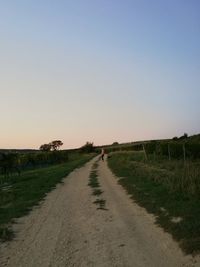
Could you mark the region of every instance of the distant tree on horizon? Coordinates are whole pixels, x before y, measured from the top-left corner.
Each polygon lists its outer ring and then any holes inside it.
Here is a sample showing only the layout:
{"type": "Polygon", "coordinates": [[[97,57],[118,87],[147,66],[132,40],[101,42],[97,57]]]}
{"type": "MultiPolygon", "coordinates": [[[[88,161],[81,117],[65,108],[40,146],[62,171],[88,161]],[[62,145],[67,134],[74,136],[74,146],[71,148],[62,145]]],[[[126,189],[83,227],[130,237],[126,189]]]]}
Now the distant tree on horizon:
{"type": "Polygon", "coordinates": [[[113,145],[119,145],[119,143],[117,142],[113,142],[112,146],[113,145]]]}
{"type": "Polygon", "coordinates": [[[39,149],[42,151],[48,152],[49,151],[50,151],[52,147],[51,148],[51,144],[45,144],[41,145],[39,149]]]}
{"type": "Polygon", "coordinates": [[[86,153],[91,153],[95,151],[94,144],[91,142],[86,142],[86,144],[80,148],[81,152],[86,153]]]}
{"type": "Polygon", "coordinates": [[[64,143],[60,140],[55,140],[47,144],[44,144],[40,146],[40,150],[43,151],[47,152],[53,150],[53,151],[57,151],[63,144],[64,143]]]}
{"type": "Polygon", "coordinates": [[[189,138],[188,137],[188,134],[187,133],[183,133],[185,134],[179,138],[180,140],[185,139],[189,138]]]}
{"type": "Polygon", "coordinates": [[[188,134],[187,133],[183,133],[185,134],[179,137],[176,136],[171,139],[174,141],[183,140],[188,138],[188,134]]]}
{"type": "Polygon", "coordinates": [[[55,140],[50,143],[51,147],[54,151],[58,150],[63,144],[64,143],[60,140],[55,140]]]}

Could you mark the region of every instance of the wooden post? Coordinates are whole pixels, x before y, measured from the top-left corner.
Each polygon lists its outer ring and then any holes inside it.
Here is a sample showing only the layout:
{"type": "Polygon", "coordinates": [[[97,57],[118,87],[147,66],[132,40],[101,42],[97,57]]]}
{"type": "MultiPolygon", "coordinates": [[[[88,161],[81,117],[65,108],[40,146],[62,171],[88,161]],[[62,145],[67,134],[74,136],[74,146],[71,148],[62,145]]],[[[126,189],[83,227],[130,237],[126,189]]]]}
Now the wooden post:
{"type": "Polygon", "coordinates": [[[147,156],[146,151],[144,145],[145,144],[142,144],[145,157],[146,161],[147,160],[147,156]]]}
{"type": "Polygon", "coordinates": [[[169,162],[171,159],[170,146],[170,145],[168,142],[168,150],[169,162]]]}

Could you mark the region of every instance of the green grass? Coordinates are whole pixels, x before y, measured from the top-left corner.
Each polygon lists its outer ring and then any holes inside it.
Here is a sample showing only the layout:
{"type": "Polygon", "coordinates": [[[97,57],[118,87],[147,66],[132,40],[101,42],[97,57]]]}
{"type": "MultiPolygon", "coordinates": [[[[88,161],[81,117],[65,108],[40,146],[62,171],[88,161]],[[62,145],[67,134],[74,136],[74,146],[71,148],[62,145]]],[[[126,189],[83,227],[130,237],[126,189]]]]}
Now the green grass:
{"type": "Polygon", "coordinates": [[[98,189],[94,189],[92,194],[95,196],[99,196],[104,192],[102,190],[98,189]]]}
{"type": "Polygon", "coordinates": [[[96,188],[100,187],[98,180],[98,176],[97,175],[96,170],[92,170],[90,174],[90,177],[88,185],[92,187],[92,188],[96,188]]]}
{"type": "Polygon", "coordinates": [[[164,228],[164,230],[172,234],[173,238],[178,241],[180,246],[185,253],[200,253],[200,190],[199,183],[200,179],[199,172],[199,162],[192,162],[188,163],[190,167],[186,166],[181,162],[170,162],[165,159],[145,161],[141,152],[134,152],[122,153],[113,153],[108,160],[109,166],[118,177],[124,177],[119,179],[119,182],[127,191],[138,204],[146,208],[147,212],[155,214],[157,224],[164,228]]]}
{"type": "Polygon", "coordinates": [[[68,175],[72,171],[76,168],[81,166],[91,159],[94,155],[77,154],[72,156],[66,163],[24,172],[19,176],[14,175],[5,181],[5,179],[0,179],[5,182],[0,185],[0,240],[10,240],[13,236],[12,229],[11,225],[15,218],[18,218],[28,213],[32,208],[34,206],[38,204],[40,200],[42,200],[48,192],[55,188],[56,184],[62,181],[62,179],[68,175]]]}
{"type": "Polygon", "coordinates": [[[92,169],[90,173],[89,181],[88,185],[93,188],[96,189],[94,188],[99,188],[100,186],[99,182],[98,181],[98,176],[97,171],[98,165],[98,161],[97,161],[93,164],[92,169]]]}

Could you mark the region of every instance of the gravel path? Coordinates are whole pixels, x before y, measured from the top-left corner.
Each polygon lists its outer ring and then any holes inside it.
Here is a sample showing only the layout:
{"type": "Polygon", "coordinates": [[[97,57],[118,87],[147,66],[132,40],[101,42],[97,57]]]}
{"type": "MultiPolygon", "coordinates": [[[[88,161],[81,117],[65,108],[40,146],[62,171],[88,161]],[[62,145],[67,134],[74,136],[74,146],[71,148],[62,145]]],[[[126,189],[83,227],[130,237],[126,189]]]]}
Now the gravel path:
{"type": "Polygon", "coordinates": [[[27,216],[20,219],[14,226],[16,233],[16,237],[12,242],[1,244],[0,251],[0,266],[19,267],[37,267],[92,266],[96,267],[101,266],[110,267],[114,266],[149,267],[159,267],[200,266],[196,259],[189,256],[184,256],[181,251],[171,237],[154,224],[154,217],[146,213],[146,211],[132,202],[122,187],[118,185],[117,180],[112,174],[108,168],[106,162],[99,162],[98,171],[99,178],[98,178],[103,194],[99,197],[105,201],[105,209],[98,209],[97,205],[93,203],[98,197],[92,195],[92,188],[88,186],[89,177],[92,166],[97,159],[94,159],[83,167],[74,171],[57,186],[55,190],[48,194],[44,201],[27,216]]]}

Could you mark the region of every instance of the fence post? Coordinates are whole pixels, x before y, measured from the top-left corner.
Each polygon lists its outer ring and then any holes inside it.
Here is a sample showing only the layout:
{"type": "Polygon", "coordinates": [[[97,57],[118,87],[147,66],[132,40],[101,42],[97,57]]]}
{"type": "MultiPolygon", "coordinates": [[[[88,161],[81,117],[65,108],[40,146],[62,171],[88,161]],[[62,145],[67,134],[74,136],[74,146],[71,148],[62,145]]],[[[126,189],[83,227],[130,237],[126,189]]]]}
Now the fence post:
{"type": "Polygon", "coordinates": [[[145,157],[146,161],[147,160],[147,156],[146,151],[144,145],[145,144],[142,144],[145,157]]]}

